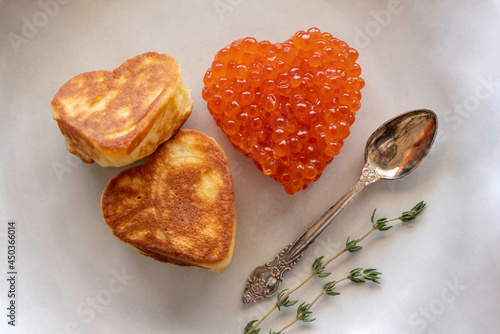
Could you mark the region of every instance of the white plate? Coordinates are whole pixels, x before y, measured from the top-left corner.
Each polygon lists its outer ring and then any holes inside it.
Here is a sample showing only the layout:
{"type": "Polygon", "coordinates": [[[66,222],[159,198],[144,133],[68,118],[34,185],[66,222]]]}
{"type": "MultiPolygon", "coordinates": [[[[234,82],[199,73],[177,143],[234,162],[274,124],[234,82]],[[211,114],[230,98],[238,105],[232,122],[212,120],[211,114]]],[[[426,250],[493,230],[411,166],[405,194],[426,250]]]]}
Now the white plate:
{"type": "MultiPolygon", "coordinates": [[[[379,215],[393,217],[424,199],[429,205],[418,220],[367,240],[358,254],[344,255],[332,268],[332,279],[339,278],[355,267],[375,267],[383,273],[382,285],[342,285],[339,296],[322,300],[314,310],[315,323],[295,325],[289,333],[498,333],[500,326],[500,266],[498,206],[500,199],[498,125],[500,121],[500,76],[498,32],[500,28],[500,4],[496,1],[418,2],[392,0],[361,4],[344,1],[111,1],[95,2],[59,0],[23,1],[0,0],[0,125],[0,203],[0,333],[240,333],[247,321],[258,318],[273,304],[272,300],[253,305],[242,305],[241,296],[245,280],[252,268],[269,260],[356,182],[363,164],[363,150],[366,139],[379,124],[403,111],[429,107],[439,115],[440,136],[428,157],[412,175],[399,181],[383,181],[367,188],[323,235],[287,278],[284,287],[289,287],[307,275],[312,260],[318,255],[331,255],[344,245],[346,237],[357,238],[369,228],[369,218],[375,206],[379,215]],[[194,111],[184,127],[197,129],[215,138],[226,152],[232,168],[238,215],[238,227],[233,260],[223,275],[158,263],[135,252],[111,235],[101,217],[99,199],[104,186],[120,169],[82,164],[65,150],[61,133],[51,116],[50,101],[61,85],[79,73],[100,69],[113,69],[127,59],[149,50],[172,54],[181,64],[183,79],[193,89],[194,111]],[[250,160],[235,151],[209,114],[201,97],[202,79],[216,52],[231,41],[248,36],[278,42],[314,25],[358,48],[366,86],[363,90],[362,107],[343,150],[315,184],[292,197],[284,192],[281,185],[259,172],[250,160]],[[7,221],[14,218],[17,225],[16,327],[8,326],[7,221]]],[[[263,324],[262,333],[281,328],[295,313],[289,308],[263,324]]],[[[296,296],[302,301],[310,301],[323,283],[316,281],[296,296]]]]}

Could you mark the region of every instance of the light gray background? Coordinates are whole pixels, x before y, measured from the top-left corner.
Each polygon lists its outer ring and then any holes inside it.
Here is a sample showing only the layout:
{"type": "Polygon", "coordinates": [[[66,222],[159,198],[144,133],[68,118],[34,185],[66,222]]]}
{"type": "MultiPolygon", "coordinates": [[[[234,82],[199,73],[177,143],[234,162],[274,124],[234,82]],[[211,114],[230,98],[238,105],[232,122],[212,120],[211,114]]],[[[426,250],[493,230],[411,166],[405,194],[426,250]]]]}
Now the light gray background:
{"type": "MultiPolygon", "coordinates": [[[[366,240],[362,252],[342,257],[331,269],[333,278],[339,278],[355,267],[375,267],[384,273],[381,286],[342,286],[340,296],[320,301],[314,311],[315,323],[295,326],[287,333],[498,333],[500,329],[500,267],[498,205],[500,201],[499,161],[500,49],[500,3],[496,1],[240,1],[236,0],[196,1],[67,1],[57,7],[45,7],[37,1],[0,0],[0,311],[0,333],[241,333],[246,322],[261,316],[274,301],[244,306],[240,299],[246,277],[253,267],[269,260],[356,182],[362,167],[365,140],[378,125],[401,112],[417,108],[430,108],[439,115],[440,137],[424,163],[405,180],[380,182],[366,189],[288,275],[287,288],[306,276],[314,256],[335,254],[347,237],[358,238],[369,228],[369,217],[376,206],[380,215],[393,217],[424,198],[429,205],[418,221],[366,240]],[[233,261],[223,275],[159,263],[134,252],[111,235],[100,215],[100,194],[107,183],[120,169],[81,164],[64,149],[63,138],[51,115],[50,102],[59,87],[72,77],[86,71],[114,68],[126,60],[149,50],[173,55],[182,66],[182,77],[194,94],[194,111],[184,127],[200,130],[216,139],[224,149],[231,164],[238,214],[238,226],[233,261]],[[298,31],[313,26],[327,31],[358,48],[366,86],[357,120],[341,153],[313,186],[292,196],[285,194],[281,185],[259,172],[252,162],[236,152],[210,116],[201,97],[202,78],[218,50],[235,39],[250,36],[279,43],[298,31]],[[17,327],[7,326],[6,236],[8,218],[17,220],[19,282],[17,327]]],[[[292,309],[263,323],[262,333],[278,329],[294,315],[292,309]]],[[[296,296],[310,301],[323,283],[315,282],[296,296]]]]}

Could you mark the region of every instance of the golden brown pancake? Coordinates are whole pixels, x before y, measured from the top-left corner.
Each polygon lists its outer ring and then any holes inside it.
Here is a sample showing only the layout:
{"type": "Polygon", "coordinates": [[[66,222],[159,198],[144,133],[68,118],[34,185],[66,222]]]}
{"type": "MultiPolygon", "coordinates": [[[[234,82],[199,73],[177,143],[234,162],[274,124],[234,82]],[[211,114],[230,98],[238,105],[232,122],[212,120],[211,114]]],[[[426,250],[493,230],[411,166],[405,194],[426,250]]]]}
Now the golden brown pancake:
{"type": "Polygon", "coordinates": [[[211,137],[194,130],[180,130],[173,138],[159,146],[157,150],[142,165],[124,170],[109,182],[103,193],[101,201],[104,220],[114,235],[140,252],[159,261],[185,266],[199,267],[214,271],[222,272],[231,260],[234,244],[236,225],[236,213],[231,175],[226,156],[221,148],[211,137]]]}
{"type": "Polygon", "coordinates": [[[153,153],[157,146],[174,135],[191,114],[192,106],[192,99],[190,91],[181,79],[180,66],[171,56],[154,52],[149,52],[128,60],[113,71],[103,70],[84,73],[73,78],[60,88],[51,103],[53,116],[64,136],[67,149],[87,163],[95,161],[102,166],[124,166],[153,153]]]}

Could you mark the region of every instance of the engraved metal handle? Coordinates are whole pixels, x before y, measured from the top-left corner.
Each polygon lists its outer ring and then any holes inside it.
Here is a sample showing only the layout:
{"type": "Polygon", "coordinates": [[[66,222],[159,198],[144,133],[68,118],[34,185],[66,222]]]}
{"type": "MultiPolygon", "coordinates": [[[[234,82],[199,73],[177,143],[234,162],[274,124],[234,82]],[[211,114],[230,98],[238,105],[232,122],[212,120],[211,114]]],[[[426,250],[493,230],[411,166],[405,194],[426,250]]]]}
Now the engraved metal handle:
{"type": "Polygon", "coordinates": [[[317,238],[326,228],[340,213],[366,186],[379,180],[380,178],[377,173],[375,168],[366,163],[362,171],[361,177],[355,185],[292,243],[286,247],[276,256],[274,260],[254,269],[249,276],[246,283],[243,296],[243,302],[250,303],[272,296],[277,290],[284,277],[284,274],[288,271],[298,262],[305,252],[317,238]]]}

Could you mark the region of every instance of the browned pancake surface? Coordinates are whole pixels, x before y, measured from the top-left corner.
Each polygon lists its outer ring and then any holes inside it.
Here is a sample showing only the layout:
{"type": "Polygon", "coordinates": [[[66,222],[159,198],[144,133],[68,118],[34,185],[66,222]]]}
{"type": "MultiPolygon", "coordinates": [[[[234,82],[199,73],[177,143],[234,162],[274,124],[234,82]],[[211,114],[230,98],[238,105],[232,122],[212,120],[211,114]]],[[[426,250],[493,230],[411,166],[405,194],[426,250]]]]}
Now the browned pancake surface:
{"type": "Polygon", "coordinates": [[[134,152],[133,156],[135,160],[153,152],[156,147],[175,132],[185,121],[191,113],[192,102],[189,91],[180,78],[180,68],[178,63],[168,55],[149,52],[128,60],[113,71],[102,70],[80,74],[63,85],[52,101],[53,117],[58,121],[60,129],[70,143],[68,149],[86,162],[99,161],[100,156],[104,155],[102,164],[117,166],[132,162],[126,159],[141,143],[145,146],[141,152],[134,152]],[[164,123],[160,128],[155,123],[164,123]],[[176,94],[180,94],[180,98],[176,98],[176,94]],[[167,110],[170,115],[164,115],[167,110]]]}
{"type": "Polygon", "coordinates": [[[231,259],[236,225],[236,217],[233,188],[228,165],[224,152],[210,137],[193,130],[181,130],[172,139],[161,145],[155,153],[149,157],[143,165],[125,170],[112,179],[104,191],[102,199],[103,216],[108,226],[119,239],[133,246],[142,253],[161,261],[190,266],[197,266],[219,271],[224,268],[231,259]]]}

